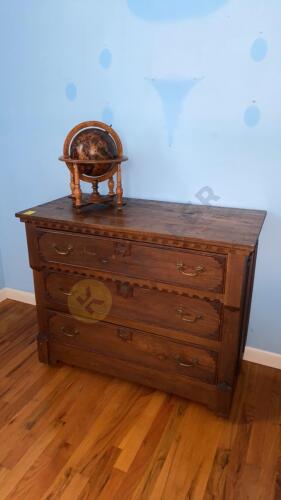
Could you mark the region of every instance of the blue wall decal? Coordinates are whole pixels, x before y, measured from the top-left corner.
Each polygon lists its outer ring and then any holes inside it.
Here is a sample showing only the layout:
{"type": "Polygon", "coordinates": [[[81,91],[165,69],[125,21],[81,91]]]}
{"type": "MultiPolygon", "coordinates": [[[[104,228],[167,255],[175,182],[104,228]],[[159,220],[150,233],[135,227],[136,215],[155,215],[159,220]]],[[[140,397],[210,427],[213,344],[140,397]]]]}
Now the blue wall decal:
{"type": "Polygon", "coordinates": [[[257,38],[253,43],[251,49],[251,55],[252,59],[256,62],[259,62],[263,60],[266,56],[268,51],[268,47],[267,42],[264,38],[257,38]]]}
{"type": "Polygon", "coordinates": [[[261,117],[261,113],[259,108],[255,105],[252,105],[248,107],[245,112],[244,117],[245,124],[249,127],[255,127],[259,122],[261,117]]]}
{"type": "Polygon", "coordinates": [[[109,107],[105,107],[102,112],[102,121],[109,125],[111,125],[113,122],[114,115],[113,110],[109,107]]]}
{"type": "Polygon", "coordinates": [[[65,88],[65,92],[66,96],[69,101],[73,101],[76,99],[77,95],[77,88],[75,84],[73,83],[68,83],[65,88]]]}
{"type": "Polygon", "coordinates": [[[137,16],[147,21],[153,21],[157,22],[174,21],[189,18],[198,18],[208,16],[226,4],[228,0],[127,0],[130,10],[137,16]]]}
{"type": "Polygon", "coordinates": [[[156,79],[151,79],[149,80],[158,93],[161,99],[164,111],[166,121],[166,125],[168,133],[168,139],[169,145],[172,145],[175,132],[180,114],[182,110],[183,104],[186,97],[193,88],[199,81],[194,79],[178,81],[174,80],[156,79]]]}
{"type": "Polygon", "coordinates": [[[112,54],[110,50],[106,48],[101,51],[99,59],[101,67],[104,69],[108,69],[111,65],[112,61],[112,54]]]}

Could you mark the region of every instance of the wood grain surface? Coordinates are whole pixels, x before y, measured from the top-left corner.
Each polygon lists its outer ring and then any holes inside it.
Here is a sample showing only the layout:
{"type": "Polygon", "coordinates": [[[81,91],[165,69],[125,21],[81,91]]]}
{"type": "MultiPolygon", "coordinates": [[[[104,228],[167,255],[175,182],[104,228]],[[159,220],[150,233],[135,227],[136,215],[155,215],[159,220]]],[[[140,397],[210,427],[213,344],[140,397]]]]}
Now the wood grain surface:
{"type": "Polygon", "coordinates": [[[79,214],[72,209],[72,201],[68,196],[32,208],[16,214],[22,221],[38,223],[42,227],[45,222],[52,223],[59,229],[62,222],[62,230],[67,229],[68,224],[74,229],[75,227],[86,230],[111,231],[119,236],[121,230],[127,238],[133,237],[140,233],[142,241],[148,241],[152,238],[163,238],[163,243],[169,238],[198,242],[221,245],[223,247],[240,247],[250,250],[254,249],[266,215],[265,211],[174,203],[135,199],[129,198],[125,199],[126,205],[120,214],[115,208],[100,206],[83,208],[79,214]]]}
{"type": "Polygon", "coordinates": [[[141,500],[151,499],[178,500],[279,500],[281,496],[281,371],[249,363],[243,363],[229,420],[221,419],[200,405],[154,390],[106,376],[66,366],[54,367],[38,363],[35,339],[38,328],[34,306],[6,300],[0,304],[0,500],[52,500],[56,499],[141,500]]]}

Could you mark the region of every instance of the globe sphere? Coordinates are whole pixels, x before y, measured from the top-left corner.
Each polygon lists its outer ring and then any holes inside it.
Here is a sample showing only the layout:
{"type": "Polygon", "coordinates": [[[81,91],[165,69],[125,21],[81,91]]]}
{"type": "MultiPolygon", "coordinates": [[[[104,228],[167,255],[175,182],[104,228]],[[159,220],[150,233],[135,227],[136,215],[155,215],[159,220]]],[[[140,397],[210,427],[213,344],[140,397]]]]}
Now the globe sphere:
{"type": "Polygon", "coordinates": [[[77,133],[74,137],[70,145],[70,158],[77,160],[93,160],[98,162],[93,165],[80,163],[79,166],[80,173],[90,176],[101,176],[107,173],[111,169],[112,163],[108,162],[104,163],[99,163],[98,160],[109,160],[117,157],[117,147],[113,139],[107,131],[94,127],[90,127],[77,133]]]}

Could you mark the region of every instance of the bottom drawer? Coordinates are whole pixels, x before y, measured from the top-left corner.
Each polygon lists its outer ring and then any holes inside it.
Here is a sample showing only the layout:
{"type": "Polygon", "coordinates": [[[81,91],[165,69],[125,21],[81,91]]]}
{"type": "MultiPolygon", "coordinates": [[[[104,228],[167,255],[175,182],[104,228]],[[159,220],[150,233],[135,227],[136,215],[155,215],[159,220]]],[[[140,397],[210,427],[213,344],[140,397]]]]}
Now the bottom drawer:
{"type": "Polygon", "coordinates": [[[165,339],[161,337],[120,326],[102,322],[88,323],[77,320],[70,315],[48,311],[48,329],[50,341],[71,346],[93,352],[97,352],[154,369],[160,372],[165,372],[198,379],[203,382],[211,384],[216,383],[217,363],[217,352],[203,349],[199,347],[165,339]]]}
{"type": "Polygon", "coordinates": [[[226,391],[221,391],[218,386],[210,384],[204,384],[195,379],[189,379],[176,373],[172,376],[168,371],[160,371],[127,361],[96,352],[90,352],[79,348],[49,341],[49,363],[54,364],[59,361],[72,365],[96,371],[97,372],[127,380],[181,396],[206,405],[211,409],[217,412],[222,416],[228,416],[230,410],[233,393],[233,389],[226,391]]]}

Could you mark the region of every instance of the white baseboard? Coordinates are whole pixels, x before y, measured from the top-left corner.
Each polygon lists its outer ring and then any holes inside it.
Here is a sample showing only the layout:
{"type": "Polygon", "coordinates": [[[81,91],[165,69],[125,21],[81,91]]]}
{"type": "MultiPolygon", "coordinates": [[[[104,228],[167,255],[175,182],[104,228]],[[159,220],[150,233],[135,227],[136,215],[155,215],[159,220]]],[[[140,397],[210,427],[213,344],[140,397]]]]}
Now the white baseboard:
{"type": "Polygon", "coordinates": [[[0,302],[6,299],[7,298],[6,295],[5,289],[0,289],[0,302]]]}
{"type": "Polygon", "coordinates": [[[19,290],[10,288],[4,288],[0,290],[0,302],[6,299],[9,299],[29,304],[34,305],[35,305],[35,297],[34,293],[19,290]]]}
{"type": "MultiPolygon", "coordinates": [[[[281,354],[274,353],[251,347],[246,347],[244,354],[244,360],[263,365],[279,369],[281,369],[281,354]]],[[[11,299],[16,301],[23,302],[28,304],[35,305],[35,297],[34,293],[9,288],[0,289],[0,302],[6,299],[11,299]]]]}
{"type": "Polygon", "coordinates": [[[246,347],[245,349],[244,356],[244,360],[263,365],[268,366],[274,368],[281,369],[281,354],[279,354],[251,347],[246,347]]]}

